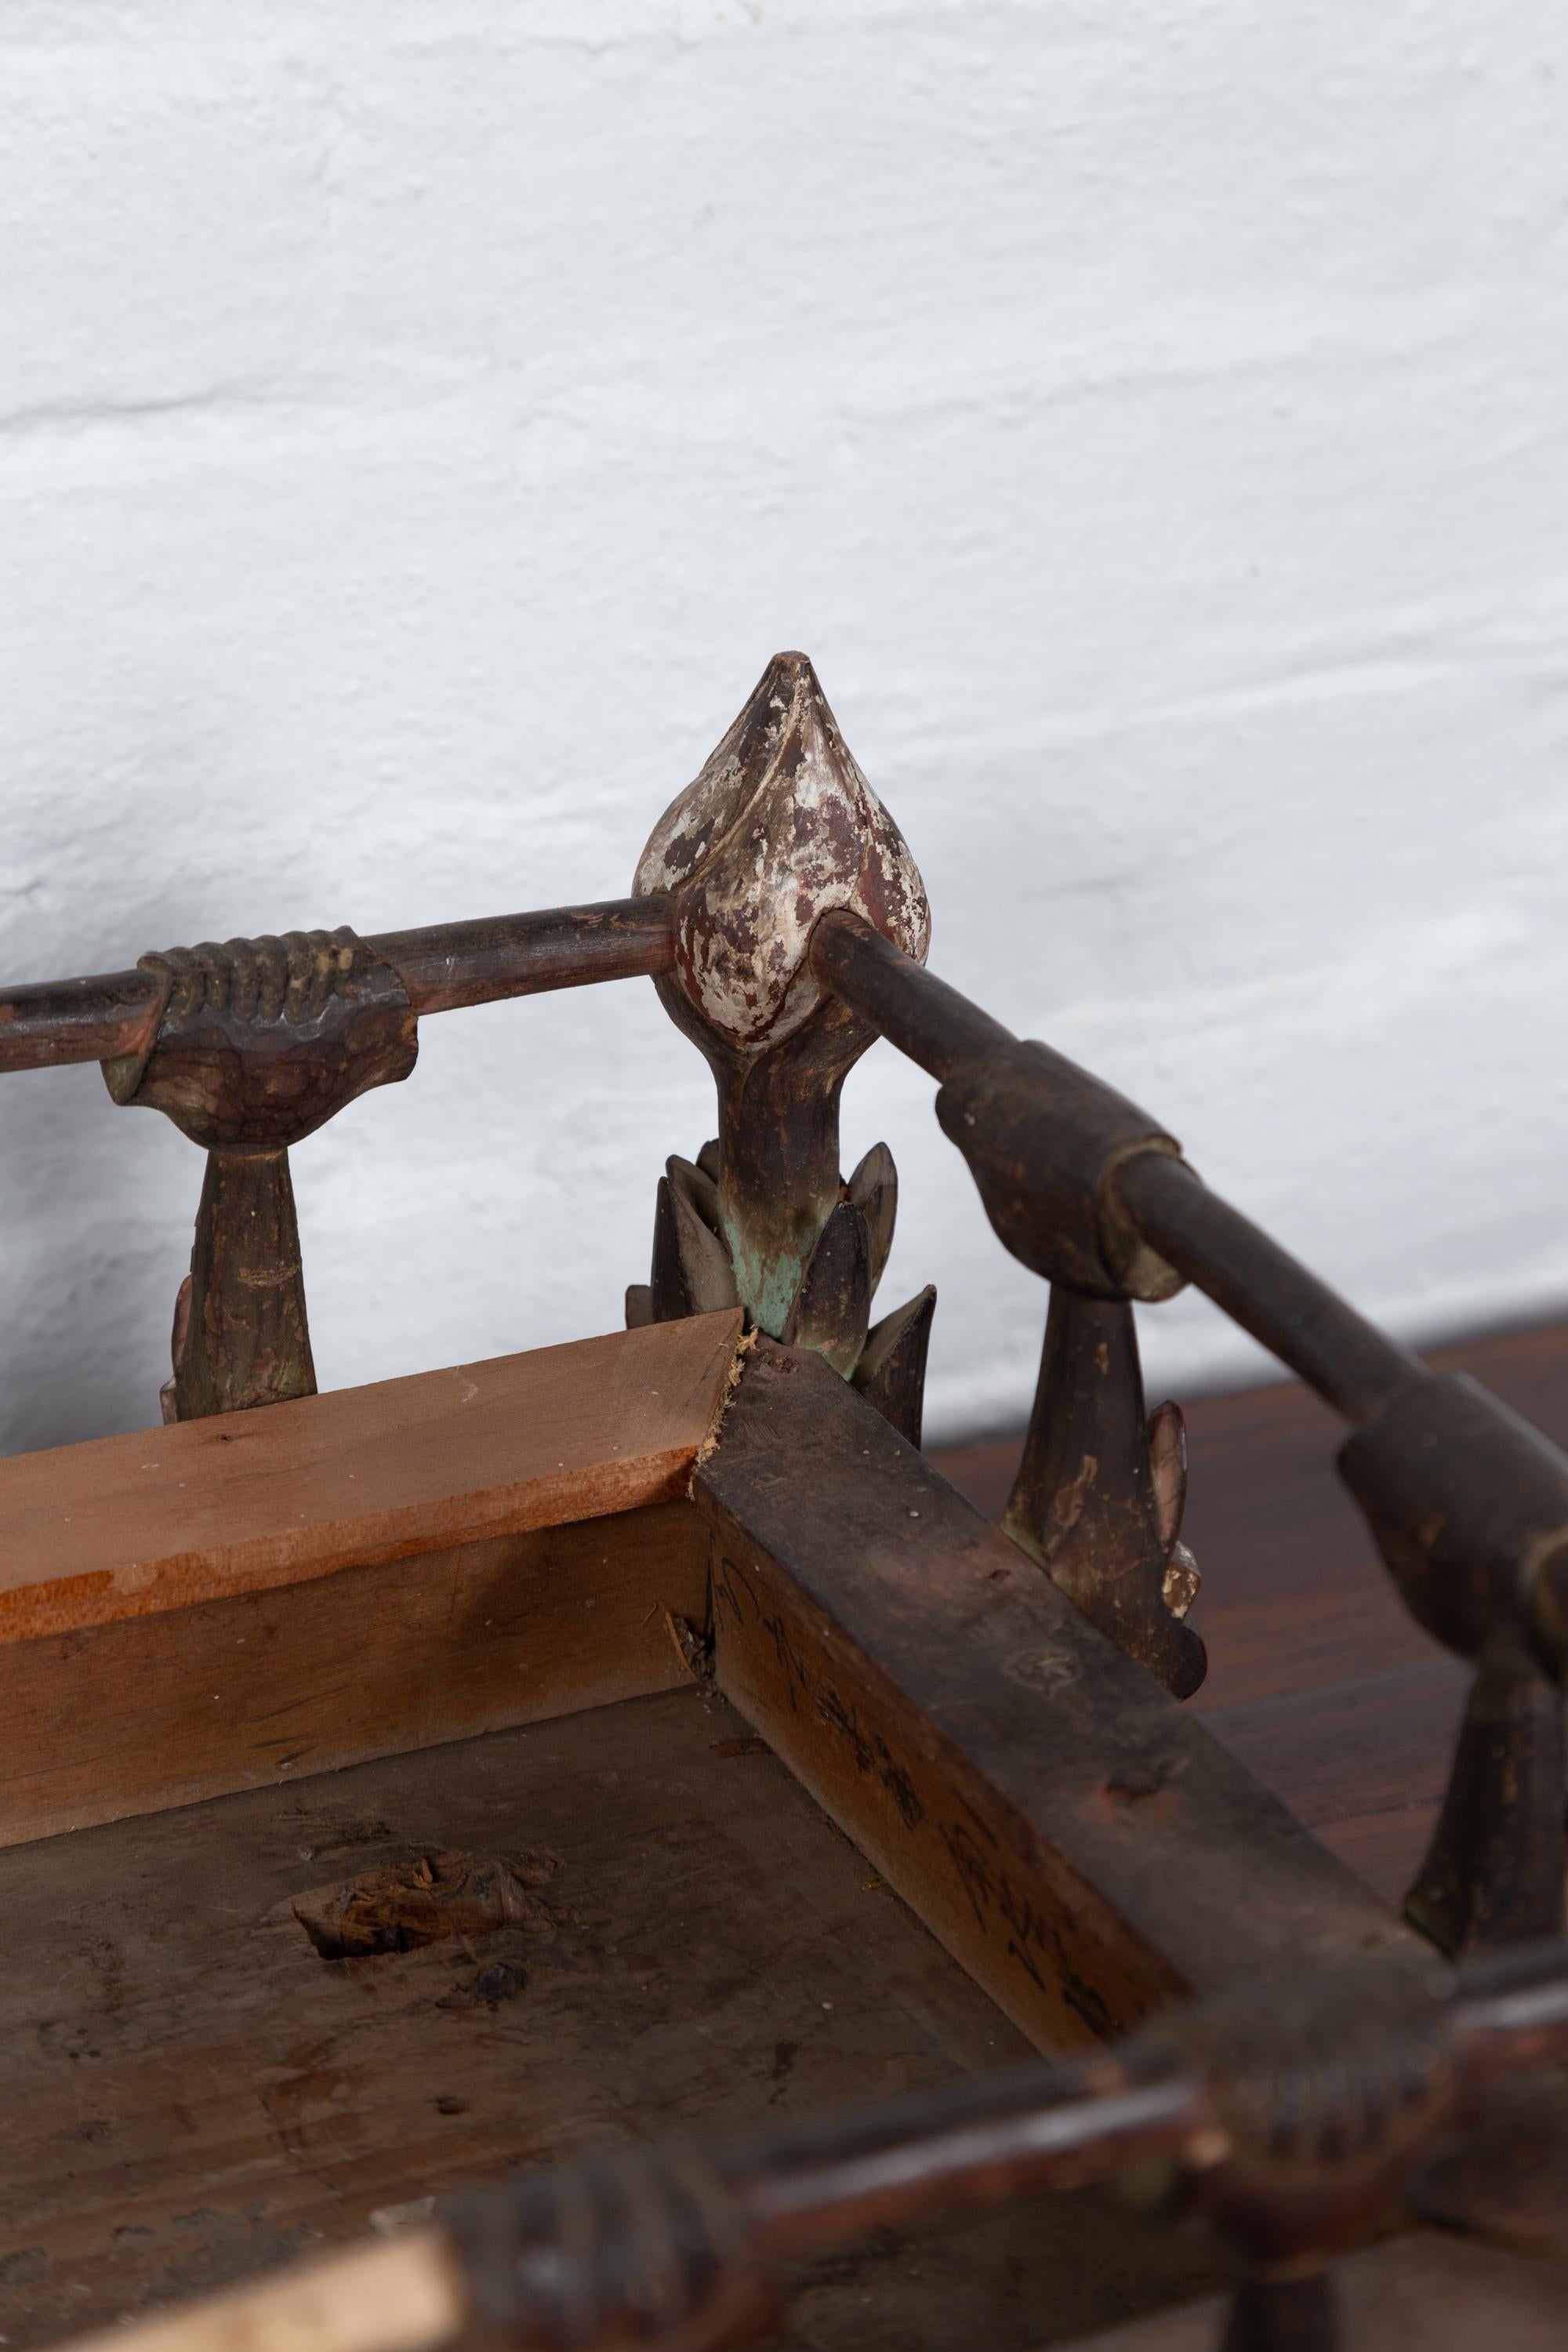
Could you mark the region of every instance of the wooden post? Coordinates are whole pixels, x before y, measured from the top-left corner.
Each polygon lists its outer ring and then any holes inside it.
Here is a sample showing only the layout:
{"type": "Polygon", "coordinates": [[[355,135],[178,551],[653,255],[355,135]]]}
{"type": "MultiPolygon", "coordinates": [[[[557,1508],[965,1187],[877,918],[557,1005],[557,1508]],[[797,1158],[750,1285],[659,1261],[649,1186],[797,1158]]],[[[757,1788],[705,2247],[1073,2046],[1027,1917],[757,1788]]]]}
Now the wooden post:
{"type": "Polygon", "coordinates": [[[811,927],[825,909],[850,907],[908,953],[923,957],[930,934],[926,894],[905,843],[847,748],[809,661],[799,653],[777,656],[698,777],[663,815],[638,863],[635,893],[668,902],[674,967],[655,982],[668,1013],[709,1060],[717,1085],[720,1134],[694,1163],[671,1159],[659,1196],[651,1283],[628,1294],[628,1320],[656,1319],[738,1299],[755,1328],[819,1352],[843,1378],[855,1379],[905,1432],[917,1435],[933,1293],[921,1293],[872,1329],[869,1310],[892,1238],[898,1182],[890,1153],[876,1145],[845,1182],[839,1168],[839,1098],[846,1075],[875,1038],[875,1029],[820,986],[805,961],[811,927]]]}

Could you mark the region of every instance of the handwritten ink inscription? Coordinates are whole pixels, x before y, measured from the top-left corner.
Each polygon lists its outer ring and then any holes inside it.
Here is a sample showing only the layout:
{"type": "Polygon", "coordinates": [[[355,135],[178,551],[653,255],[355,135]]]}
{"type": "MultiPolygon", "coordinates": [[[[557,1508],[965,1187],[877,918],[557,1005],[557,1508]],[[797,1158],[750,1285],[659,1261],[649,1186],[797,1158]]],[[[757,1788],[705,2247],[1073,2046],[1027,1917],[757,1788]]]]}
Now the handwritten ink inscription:
{"type": "Polygon", "coordinates": [[[816,1698],[816,1711],[822,1722],[847,1744],[858,1771],[874,1776],[891,1798],[906,1830],[917,1830],[926,1820],[927,1811],[906,1768],[896,1760],[880,1732],[864,1730],[853,1701],[847,1703],[836,1688],[829,1688],[816,1698]]]}
{"type": "Polygon", "coordinates": [[[811,1688],[811,1675],[806,1661],[792,1639],[787,1622],[778,1610],[766,1608],[741,1565],[727,1556],[721,1556],[712,1572],[710,1606],[716,1626],[742,1631],[751,1623],[758,1624],[768,1639],[784,1674],[792,1713],[798,1713],[811,1688]]]}
{"type": "MultiPolygon", "coordinates": [[[[1013,1969],[1020,1969],[1046,1998],[1059,2001],[1096,2036],[1114,2032],[1118,2021],[1099,1993],[1073,1966],[1071,1914],[1042,1886],[1031,1885],[982,1812],[912,1754],[900,1753],[871,1703],[849,1688],[799,1618],[777,1605],[765,1582],[731,1558],[720,1557],[713,1572],[712,1601],[716,1626],[762,1640],[776,1665],[775,1703],[787,1703],[789,1716],[814,1717],[860,1779],[873,1783],[889,1801],[898,1827],[892,1831],[939,1847],[969,1916],[973,1933],[1013,1969]]],[[[1050,1681],[1053,1660],[1047,1654],[1028,1661],[1041,1682],[1050,1681]]],[[[898,1879],[897,1854],[889,1848],[879,1858],[898,1879]]],[[[921,1886],[931,1885],[930,1863],[921,1869],[921,1886]]]]}

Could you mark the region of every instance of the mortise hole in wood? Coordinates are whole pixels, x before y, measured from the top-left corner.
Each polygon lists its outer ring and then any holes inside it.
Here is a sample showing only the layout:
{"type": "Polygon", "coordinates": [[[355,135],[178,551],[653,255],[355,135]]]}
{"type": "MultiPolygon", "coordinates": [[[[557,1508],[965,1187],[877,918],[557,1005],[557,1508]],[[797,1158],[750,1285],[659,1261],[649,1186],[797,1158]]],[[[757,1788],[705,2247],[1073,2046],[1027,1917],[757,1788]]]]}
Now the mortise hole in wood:
{"type": "MultiPolygon", "coordinates": [[[[324,1960],[363,1958],[411,1951],[441,1941],[476,1937],[508,1927],[552,1928],[553,1922],[539,1894],[559,1866],[555,1856],[531,1853],[508,1858],[479,1858],[436,1848],[384,1862],[349,1880],[310,1890],[294,1900],[292,1910],[318,1955],[324,1960]]],[[[498,1984],[479,1994],[479,2000],[504,1997],[518,1986],[498,1984]]]]}

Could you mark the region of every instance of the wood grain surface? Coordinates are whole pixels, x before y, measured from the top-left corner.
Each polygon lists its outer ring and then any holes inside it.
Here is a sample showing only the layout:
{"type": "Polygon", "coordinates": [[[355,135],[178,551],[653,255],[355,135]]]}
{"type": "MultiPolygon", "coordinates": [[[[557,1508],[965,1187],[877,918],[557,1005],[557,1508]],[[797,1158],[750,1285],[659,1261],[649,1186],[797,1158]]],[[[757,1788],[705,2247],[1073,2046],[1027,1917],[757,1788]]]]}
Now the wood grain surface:
{"type": "Polygon", "coordinates": [[[672,1687],[688,1673],[667,1629],[666,1615],[699,1621],[705,1608],[708,1531],[689,1502],[679,1500],[557,1528],[533,1529],[177,1609],[0,1646],[0,1846],[142,1813],[672,1687]]]}
{"type": "MultiPolygon", "coordinates": [[[[1026,2045],[729,1706],[688,1688],[0,1853],[0,1908],[8,1923],[0,2011],[0,2336],[17,2352],[257,2275],[447,2188],[524,2164],[552,2165],[636,2136],[738,2139],[1012,2062],[1026,2045]],[[358,1959],[322,1959],[294,1907],[339,1883],[364,1884],[439,1849],[516,1873],[510,1925],[358,1959]]],[[[1138,2229],[1107,2201],[1075,2194],[955,2223],[879,2232],[863,2247],[808,2266],[782,2345],[799,2352],[1023,2352],[1213,2284],[1216,2272],[1201,2245],[1138,2229]]]]}
{"type": "MultiPolygon", "coordinates": [[[[629,2134],[737,2137],[1007,2062],[1026,2042],[721,1697],[689,1687],[294,1782],[327,1748],[333,1708],[359,1704],[324,1679],[302,1711],[321,1746],[279,1766],[290,1781],[0,1853],[8,1951],[0,1993],[0,2331],[16,2352],[258,2273],[455,2182],[522,2162],[556,2163],[629,2134]],[[438,1849],[514,1864],[531,1899],[497,1931],[350,1961],[320,1958],[293,1906],[438,1849]]],[[[1194,1407],[1192,1532],[1214,1671],[1195,1706],[1155,1697],[1188,1737],[1222,1739],[1374,1880],[1425,1834],[1461,1679],[1405,1620],[1331,1473],[1335,1423],[1309,1398],[1288,1387],[1194,1407]]],[[[1184,2352],[1215,2340],[1212,2305],[1126,2323],[1216,2283],[1201,2244],[1150,2231],[1095,2196],[1076,2195],[875,2240],[803,2273],[782,2344],[795,2352],[1026,2352],[1123,2324],[1099,2352],[1184,2352]]],[[[594,1600],[593,1559],[550,1548],[603,1537],[597,1568],[639,1557],[628,1529],[671,1547],[657,1583],[701,1572],[682,1505],[592,1525],[393,1563],[429,1605],[406,1618],[396,1659],[384,1662],[351,1567],[291,1593],[261,1591],[160,1622],[261,1622],[275,1604],[344,1605],[331,1634],[360,1675],[387,1675],[414,1709],[421,1671],[486,1705],[490,1601],[505,1575],[521,1580],[500,1649],[526,1675],[527,1587],[594,1600]]],[[[1565,2332],[1563,2275],[1424,2233],[1346,2265],[1352,2321],[1391,2347],[1557,2343],[1565,2332]]],[[[1553,1332],[1460,1351],[1459,1360],[1555,1435],[1568,1434],[1568,1334],[1553,1332]]],[[[112,1646],[161,1627],[128,1622],[14,1647],[13,1664],[58,1642],[104,1664],[63,1738],[84,1766],[111,1691],[149,1671],[112,1646]]],[[[898,1759],[840,1733],[840,1779],[895,1836],[898,1759]]],[[[867,1594],[834,1591],[825,1551],[821,1588],[791,1603],[820,1653],[867,1594]]],[[[922,1769],[973,1736],[934,1685],[923,1693],[922,1769]]],[[[1076,1770],[998,1722],[996,1779],[1076,1770]]],[[[782,1615],[772,1704],[787,1712],[792,1633],[782,1615]]],[[[817,1494],[831,1467],[816,1454],[795,1491],[817,1494]]],[[[988,1471],[999,1504],[1012,1466],[1002,1444],[988,1471]]],[[[901,1641],[932,1596],[910,1582],[901,1641]]],[[[255,1745],[296,1735],[245,1720],[255,1745]]],[[[972,1451],[958,1477],[988,1498],[972,1451]]]]}
{"type": "Polygon", "coordinates": [[[1024,2030],[1048,2048],[1123,2029],[1183,1991],[1209,1992],[1268,1968],[1403,1947],[1409,1933],[1147,1671],[1100,1634],[1030,1559],[983,1517],[816,1356],[758,1341],[692,1491],[715,1527],[714,1666],[721,1685],[928,1924],[1024,2030]]]}
{"type": "Polygon", "coordinates": [[[0,1461],[0,1643],[63,1633],[285,1584],[491,1537],[600,1517],[679,1496],[725,1388],[740,1333],[740,1315],[731,1311],[233,1413],[0,1461]]]}

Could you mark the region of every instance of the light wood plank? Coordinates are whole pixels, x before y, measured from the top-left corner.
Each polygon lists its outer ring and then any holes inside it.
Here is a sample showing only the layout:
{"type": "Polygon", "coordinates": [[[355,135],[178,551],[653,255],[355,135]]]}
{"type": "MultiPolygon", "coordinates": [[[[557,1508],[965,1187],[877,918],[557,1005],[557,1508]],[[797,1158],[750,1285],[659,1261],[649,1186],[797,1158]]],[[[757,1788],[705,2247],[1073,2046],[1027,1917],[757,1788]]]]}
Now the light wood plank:
{"type": "Polygon", "coordinates": [[[726,1388],[741,1335],[733,1310],[0,1462],[0,1643],[67,1632],[323,1576],[485,1538],[593,1518],[679,1496],[726,1388]]]}
{"type": "Polygon", "coordinates": [[[333,1769],[671,1688],[687,1679],[665,1615],[700,1619],[708,1574],[708,1528],[688,1501],[678,1500],[575,1524],[500,1537],[166,1612],[0,1646],[0,1845],[11,1845],[237,1790],[293,1781],[333,1769]]]}

